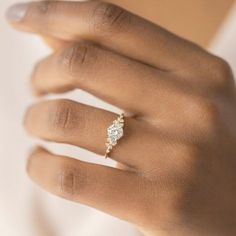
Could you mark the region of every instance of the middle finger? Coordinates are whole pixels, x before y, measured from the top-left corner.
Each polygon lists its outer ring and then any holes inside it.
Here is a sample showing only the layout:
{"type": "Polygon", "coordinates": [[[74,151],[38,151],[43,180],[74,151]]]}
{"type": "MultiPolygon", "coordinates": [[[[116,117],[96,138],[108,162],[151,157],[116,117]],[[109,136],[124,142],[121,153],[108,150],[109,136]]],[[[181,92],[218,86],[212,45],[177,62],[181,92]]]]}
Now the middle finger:
{"type": "Polygon", "coordinates": [[[154,105],[156,101],[165,100],[165,96],[169,80],[166,73],[131,59],[125,57],[100,47],[86,43],[81,43],[59,51],[53,54],[39,63],[34,71],[32,83],[34,88],[39,94],[64,92],[78,88],[80,88],[114,105],[132,113],[144,115],[152,113],[154,105]],[[142,102],[139,101],[141,97],[142,102]]]}

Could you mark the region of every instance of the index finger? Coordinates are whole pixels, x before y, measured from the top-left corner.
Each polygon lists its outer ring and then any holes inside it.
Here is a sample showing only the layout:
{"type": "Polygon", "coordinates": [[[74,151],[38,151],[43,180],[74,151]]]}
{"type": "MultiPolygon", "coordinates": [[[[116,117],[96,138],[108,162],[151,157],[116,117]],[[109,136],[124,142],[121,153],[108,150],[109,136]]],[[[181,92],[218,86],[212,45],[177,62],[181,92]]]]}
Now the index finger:
{"type": "Polygon", "coordinates": [[[121,8],[109,3],[99,2],[95,1],[87,2],[42,1],[44,2],[34,2],[23,4],[17,4],[10,8],[7,14],[9,21],[16,27],[20,29],[50,36],[56,37],[63,40],[76,41],[83,39],[94,41],[112,50],[127,56],[164,70],[178,69],[184,65],[195,62],[197,57],[202,50],[197,46],[179,37],[156,25],[121,8]],[[191,58],[189,52],[190,50],[194,51],[194,58],[191,58]]]}

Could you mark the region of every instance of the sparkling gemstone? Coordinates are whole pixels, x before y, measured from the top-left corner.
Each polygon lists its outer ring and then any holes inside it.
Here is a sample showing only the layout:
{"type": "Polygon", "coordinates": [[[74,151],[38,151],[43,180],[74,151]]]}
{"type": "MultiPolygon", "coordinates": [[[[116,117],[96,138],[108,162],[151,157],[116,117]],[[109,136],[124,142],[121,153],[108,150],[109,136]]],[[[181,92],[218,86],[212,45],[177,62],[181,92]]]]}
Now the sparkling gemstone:
{"type": "Polygon", "coordinates": [[[119,140],[123,135],[123,124],[121,123],[115,123],[113,124],[109,127],[107,131],[109,139],[109,144],[110,142],[113,146],[116,145],[118,139],[119,140]]]}

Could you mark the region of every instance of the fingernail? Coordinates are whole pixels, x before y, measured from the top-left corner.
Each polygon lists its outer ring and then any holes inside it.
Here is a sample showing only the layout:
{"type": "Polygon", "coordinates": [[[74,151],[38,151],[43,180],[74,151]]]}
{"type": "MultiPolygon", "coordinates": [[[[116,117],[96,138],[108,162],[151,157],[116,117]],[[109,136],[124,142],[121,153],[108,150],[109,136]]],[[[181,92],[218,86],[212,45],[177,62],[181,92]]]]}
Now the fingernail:
{"type": "Polygon", "coordinates": [[[6,14],[6,18],[11,22],[17,22],[21,21],[24,17],[27,11],[28,5],[27,3],[22,3],[14,5],[7,10],[6,14]]]}

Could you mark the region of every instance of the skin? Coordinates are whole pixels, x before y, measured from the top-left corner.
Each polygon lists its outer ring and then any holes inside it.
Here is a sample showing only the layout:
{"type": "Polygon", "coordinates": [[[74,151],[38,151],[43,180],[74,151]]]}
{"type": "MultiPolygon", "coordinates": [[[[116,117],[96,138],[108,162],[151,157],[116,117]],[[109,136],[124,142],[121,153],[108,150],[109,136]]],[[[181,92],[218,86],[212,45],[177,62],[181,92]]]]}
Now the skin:
{"type": "MultiPolygon", "coordinates": [[[[236,114],[235,84],[231,69],[225,61],[209,53],[195,44],[173,34],[159,26],[149,22],[116,6],[101,2],[93,1],[84,3],[74,2],[51,2],[29,3],[25,15],[20,19],[9,21],[15,28],[45,36],[58,42],[57,46],[53,45],[56,50],[49,56],[38,63],[32,76],[32,87],[37,94],[42,96],[52,93],[61,93],[76,89],[82,89],[132,115],[125,118],[124,136],[112,152],[110,157],[118,162],[118,168],[113,168],[84,162],[67,157],[54,154],[38,146],[30,156],[27,168],[30,177],[44,189],[63,198],[88,205],[135,224],[146,236],[167,235],[197,235],[223,235],[232,236],[236,234],[236,171],[236,128],[235,124],[236,114]]],[[[117,116],[117,114],[69,100],[61,99],[41,102],[33,105],[28,109],[25,119],[25,127],[30,134],[49,141],[71,144],[102,155],[105,153],[106,129],[117,116]]]]}

